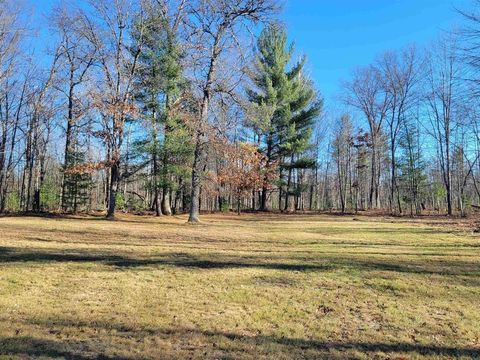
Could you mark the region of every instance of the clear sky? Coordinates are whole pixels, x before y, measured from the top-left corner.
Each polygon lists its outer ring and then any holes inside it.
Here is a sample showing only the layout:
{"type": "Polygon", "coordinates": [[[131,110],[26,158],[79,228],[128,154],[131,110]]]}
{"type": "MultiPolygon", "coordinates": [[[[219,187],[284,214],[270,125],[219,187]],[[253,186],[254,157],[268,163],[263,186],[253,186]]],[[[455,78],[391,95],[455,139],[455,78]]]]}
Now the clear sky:
{"type": "Polygon", "coordinates": [[[318,87],[329,104],[338,92],[340,79],[348,79],[351,72],[356,66],[365,65],[373,61],[376,55],[386,50],[392,50],[413,43],[423,46],[434,40],[442,32],[458,25],[460,17],[455,8],[468,8],[472,1],[466,0],[287,0],[286,7],[282,16],[288,27],[290,39],[294,40],[298,51],[307,55],[309,62],[308,68],[318,87]]]}
{"type": "MultiPolygon", "coordinates": [[[[339,90],[340,79],[348,79],[351,72],[356,66],[368,64],[381,52],[398,48],[413,43],[422,46],[433,40],[443,31],[448,30],[459,23],[460,17],[454,8],[467,8],[472,0],[280,0],[287,4],[281,17],[288,27],[290,39],[295,42],[298,53],[307,55],[309,61],[308,70],[327,101],[330,105],[339,90]]],[[[59,0],[25,0],[34,6],[36,19],[43,22],[52,5],[59,0]]]]}

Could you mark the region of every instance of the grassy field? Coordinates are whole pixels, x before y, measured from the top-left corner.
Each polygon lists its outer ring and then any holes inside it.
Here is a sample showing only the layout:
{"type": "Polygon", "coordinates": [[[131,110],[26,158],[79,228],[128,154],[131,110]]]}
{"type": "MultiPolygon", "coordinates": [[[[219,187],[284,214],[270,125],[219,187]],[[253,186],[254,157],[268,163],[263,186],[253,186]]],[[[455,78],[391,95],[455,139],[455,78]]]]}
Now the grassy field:
{"type": "Polygon", "coordinates": [[[441,220],[425,222],[365,217],[247,215],[204,216],[201,226],[186,225],[184,217],[156,218],[126,216],[114,223],[90,216],[72,219],[58,218],[0,217],[0,359],[51,358],[86,359],[425,359],[480,358],[480,237],[444,226],[441,220]]]}

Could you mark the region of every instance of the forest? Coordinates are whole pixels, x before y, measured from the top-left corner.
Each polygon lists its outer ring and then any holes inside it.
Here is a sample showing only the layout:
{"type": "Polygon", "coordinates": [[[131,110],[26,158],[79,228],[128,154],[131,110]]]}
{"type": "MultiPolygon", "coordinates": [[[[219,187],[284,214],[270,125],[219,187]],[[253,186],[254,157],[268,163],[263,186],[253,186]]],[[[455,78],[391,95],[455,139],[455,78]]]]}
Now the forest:
{"type": "Polygon", "coordinates": [[[32,10],[16,1],[2,0],[0,10],[0,213],[35,212],[103,212],[112,219],[118,211],[162,215],[189,213],[189,222],[198,222],[200,212],[259,211],[304,212],[308,211],[347,212],[379,210],[398,215],[442,214],[466,216],[478,208],[480,200],[480,134],[478,90],[480,15],[474,3],[470,9],[458,10],[464,19],[461,28],[440,32],[437,40],[429,44],[413,44],[379,53],[371,64],[360,64],[339,86],[338,104],[328,104],[322,99],[321,84],[313,83],[309,70],[308,54],[299,54],[279,17],[281,6],[274,0],[125,0],[60,2],[48,16],[49,29],[37,29],[29,18],[32,10]]]}

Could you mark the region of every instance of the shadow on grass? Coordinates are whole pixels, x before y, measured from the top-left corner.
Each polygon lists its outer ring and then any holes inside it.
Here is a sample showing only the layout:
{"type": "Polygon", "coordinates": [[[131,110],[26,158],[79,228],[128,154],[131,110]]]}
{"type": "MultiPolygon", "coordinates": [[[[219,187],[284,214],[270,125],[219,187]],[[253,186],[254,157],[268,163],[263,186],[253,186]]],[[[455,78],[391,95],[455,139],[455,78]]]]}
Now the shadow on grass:
{"type": "Polygon", "coordinates": [[[41,250],[31,251],[19,250],[15,248],[0,247],[0,263],[31,262],[96,262],[122,268],[127,268],[145,266],[171,266],[187,268],[212,269],[239,268],[260,268],[278,270],[303,271],[320,271],[329,270],[333,268],[330,264],[286,263],[260,261],[260,258],[235,256],[235,257],[222,256],[218,254],[208,254],[205,258],[201,258],[185,253],[170,253],[162,254],[154,258],[141,259],[108,254],[100,253],[96,254],[81,252],[70,253],[62,252],[60,253],[41,250]]]}
{"type": "Polygon", "coordinates": [[[252,268],[291,271],[329,271],[334,270],[357,271],[380,271],[421,275],[461,276],[471,278],[478,278],[480,274],[480,262],[476,260],[469,261],[437,259],[402,259],[392,255],[387,258],[383,256],[367,257],[332,255],[326,257],[322,254],[298,257],[229,255],[211,252],[200,255],[195,255],[190,253],[174,252],[161,253],[153,257],[139,258],[118,255],[107,252],[81,251],[56,252],[42,249],[28,249],[9,247],[0,247],[0,263],[36,262],[40,263],[49,262],[98,263],[119,268],[128,268],[158,266],[166,266],[184,268],[213,269],[221,269],[252,268]]]}
{"type": "MultiPolygon", "coordinates": [[[[95,326],[90,325],[92,329],[99,327],[115,331],[109,341],[115,342],[114,336],[126,336],[136,339],[144,339],[148,337],[161,338],[168,343],[174,343],[179,345],[169,354],[168,358],[177,359],[184,358],[186,349],[194,357],[201,354],[203,358],[211,358],[214,354],[217,359],[220,352],[224,354],[220,358],[241,358],[247,355],[255,354],[260,355],[264,354],[274,357],[283,353],[283,357],[298,358],[307,352],[325,359],[342,358],[337,352],[344,354],[346,358],[349,351],[361,352],[370,356],[377,353],[408,356],[417,355],[453,358],[458,357],[478,358],[480,354],[480,348],[455,346],[443,346],[431,344],[367,342],[348,342],[332,341],[326,342],[304,339],[267,336],[247,336],[229,332],[170,328],[172,329],[130,330],[122,326],[95,323],[95,326]],[[218,343],[222,343],[221,348],[216,347],[218,343]]],[[[29,337],[7,337],[0,339],[0,355],[25,355],[39,357],[61,357],[74,360],[101,359],[107,360],[112,359],[145,359],[140,355],[129,357],[110,357],[99,351],[98,341],[94,344],[87,340],[63,342],[29,337]]],[[[63,326],[71,328],[75,326],[84,327],[88,325],[64,322],[63,326]]],[[[108,351],[108,344],[101,344],[101,348],[108,351]]]]}
{"type": "Polygon", "coordinates": [[[332,350],[343,351],[353,350],[368,353],[379,353],[377,352],[398,354],[407,353],[415,353],[423,355],[428,355],[454,357],[468,357],[477,358],[480,354],[480,349],[476,348],[456,347],[417,344],[409,343],[352,342],[325,342],[292,338],[278,338],[267,336],[263,336],[247,337],[232,333],[217,333],[208,331],[201,333],[205,336],[221,336],[233,340],[239,340],[243,342],[258,344],[265,343],[275,343],[296,349],[326,351],[332,350]]]}
{"type": "Polygon", "coordinates": [[[18,337],[12,337],[0,338],[0,356],[20,356],[22,359],[25,358],[39,357],[44,358],[60,358],[72,360],[89,360],[93,359],[104,360],[131,360],[135,358],[130,358],[115,356],[113,357],[107,356],[101,353],[93,354],[83,354],[79,351],[74,351],[72,347],[84,348],[83,344],[79,343],[78,344],[36,338],[23,336],[18,337]]]}
{"type": "Polygon", "coordinates": [[[73,222],[77,221],[86,222],[102,222],[116,224],[114,223],[141,224],[141,225],[150,224],[173,225],[178,226],[183,220],[186,224],[186,217],[181,214],[167,217],[161,217],[131,214],[118,216],[114,219],[108,219],[105,215],[97,214],[91,214],[81,213],[77,214],[45,213],[37,213],[30,212],[26,213],[20,213],[0,214],[0,219],[5,218],[13,218],[24,219],[33,218],[49,220],[64,221],[73,222]],[[162,222],[158,222],[160,218],[162,222]]]}
{"type": "MultiPolygon", "coordinates": [[[[368,227],[367,226],[360,228],[361,232],[365,234],[378,236],[379,235],[393,235],[397,237],[403,235],[406,237],[409,237],[419,235],[438,235],[451,234],[452,232],[447,230],[430,228],[422,227],[413,227],[408,229],[391,227],[386,226],[381,228],[374,227],[375,224],[370,225],[369,223],[365,223],[368,227]]],[[[315,234],[338,235],[344,234],[351,235],[352,233],[352,228],[339,226],[330,226],[327,228],[307,228],[302,231],[315,234]]]]}

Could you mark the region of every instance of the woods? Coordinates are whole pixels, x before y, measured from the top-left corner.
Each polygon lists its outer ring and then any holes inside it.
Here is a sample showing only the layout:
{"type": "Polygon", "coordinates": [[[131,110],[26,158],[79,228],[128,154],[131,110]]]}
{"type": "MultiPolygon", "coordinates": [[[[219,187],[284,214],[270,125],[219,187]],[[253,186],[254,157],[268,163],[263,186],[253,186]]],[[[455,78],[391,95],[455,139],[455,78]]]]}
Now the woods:
{"type": "Polygon", "coordinates": [[[308,54],[299,53],[279,17],[281,8],[271,0],[156,0],[120,1],[92,0],[58,5],[49,16],[50,30],[47,42],[39,44],[26,8],[11,0],[0,1],[0,212],[103,212],[113,220],[117,211],[166,215],[189,212],[189,222],[198,223],[201,211],[327,211],[352,212],[378,210],[413,216],[428,213],[466,216],[480,204],[480,132],[478,118],[478,47],[480,15],[476,3],[461,12],[464,22],[461,29],[441,37],[433,44],[417,44],[379,54],[371,64],[352,69],[351,78],[341,82],[338,104],[330,104],[322,98],[321,83],[315,84],[309,74],[309,69],[308,54]]]}

